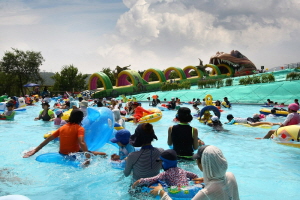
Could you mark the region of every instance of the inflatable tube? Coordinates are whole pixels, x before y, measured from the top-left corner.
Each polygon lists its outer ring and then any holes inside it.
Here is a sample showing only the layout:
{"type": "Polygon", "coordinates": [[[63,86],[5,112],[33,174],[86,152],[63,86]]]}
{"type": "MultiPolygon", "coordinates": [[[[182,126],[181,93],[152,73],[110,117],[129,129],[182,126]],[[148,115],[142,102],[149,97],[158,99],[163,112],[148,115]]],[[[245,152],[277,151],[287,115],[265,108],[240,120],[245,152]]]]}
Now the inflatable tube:
{"type": "Polygon", "coordinates": [[[145,115],[144,117],[140,118],[139,122],[137,123],[153,123],[158,121],[162,118],[162,114],[161,110],[160,110],[156,108],[149,108],[148,111],[153,112],[155,113],[153,114],[145,115]]]}
{"type": "Polygon", "coordinates": [[[166,107],[162,106],[158,106],[156,107],[162,111],[168,111],[170,110],[166,107]]]}
{"type": "Polygon", "coordinates": [[[118,131],[119,130],[124,129],[124,127],[119,124],[115,122],[114,125],[114,129],[118,131]]]}
{"type": "Polygon", "coordinates": [[[40,162],[53,163],[69,166],[75,167],[77,168],[82,166],[80,165],[84,162],[85,158],[86,157],[82,154],[84,153],[77,153],[73,155],[65,155],[58,153],[44,153],[46,154],[42,154],[37,157],[36,156],[36,161],[40,162]]]}
{"type": "Polygon", "coordinates": [[[240,123],[234,123],[234,125],[242,125],[247,127],[258,128],[270,129],[273,127],[270,125],[264,124],[256,126],[252,126],[248,124],[240,123]]]}
{"type": "Polygon", "coordinates": [[[224,101],[221,103],[224,107],[229,108],[231,106],[227,105],[228,104],[224,101]]]}
{"type": "Polygon", "coordinates": [[[113,133],[114,127],[114,119],[113,112],[109,109],[105,107],[88,107],[87,110],[87,115],[84,119],[83,118],[82,125],[85,130],[85,134],[84,138],[89,150],[92,151],[96,151],[107,143],[111,137],[113,133]]]}
{"type": "Polygon", "coordinates": [[[300,148],[300,125],[292,125],[288,126],[285,126],[278,129],[275,132],[272,136],[272,139],[279,144],[295,147],[300,148]]]}
{"type": "Polygon", "coordinates": [[[212,95],[208,94],[205,96],[205,102],[207,106],[212,106],[213,105],[212,100],[213,102],[213,98],[212,95]]]}
{"type": "Polygon", "coordinates": [[[70,115],[73,109],[70,109],[68,110],[64,112],[63,113],[63,117],[62,115],[61,119],[67,121],[65,120],[69,120],[70,115]]]}
{"type": "Polygon", "coordinates": [[[14,111],[26,111],[26,108],[23,107],[21,108],[14,109],[14,111]]]}
{"type": "MultiPolygon", "coordinates": [[[[276,110],[276,114],[274,115],[279,116],[284,116],[285,117],[289,114],[288,111],[276,110]]],[[[265,115],[272,114],[270,109],[266,109],[264,108],[259,111],[260,113],[265,115]]],[[[300,114],[300,111],[297,112],[300,114]]]]}
{"type": "Polygon", "coordinates": [[[216,116],[220,119],[221,114],[218,108],[214,106],[205,106],[200,112],[199,118],[200,117],[201,118],[204,114],[205,111],[213,111],[216,116]]]}
{"type": "MultiPolygon", "coordinates": [[[[175,186],[168,186],[168,185],[161,181],[158,182],[163,186],[165,192],[167,192],[169,196],[173,199],[182,200],[189,200],[193,198],[200,190],[204,188],[204,184],[198,184],[187,186],[183,186],[179,187],[175,186]]],[[[141,192],[145,192],[149,193],[152,189],[148,187],[143,187],[141,192]]],[[[157,184],[153,184],[150,186],[156,186],[159,184],[155,183],[157,184]]]]}

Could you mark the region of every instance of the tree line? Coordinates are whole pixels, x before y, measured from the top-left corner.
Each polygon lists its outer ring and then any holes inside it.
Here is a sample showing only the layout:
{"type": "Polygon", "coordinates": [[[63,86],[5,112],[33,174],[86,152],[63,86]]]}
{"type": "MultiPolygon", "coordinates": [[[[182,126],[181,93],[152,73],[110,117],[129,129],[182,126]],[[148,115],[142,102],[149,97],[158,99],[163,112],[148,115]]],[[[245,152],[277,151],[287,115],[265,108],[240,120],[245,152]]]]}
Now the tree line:
{"type": "MultiPolygon", "coordinates": [[[[35,83],[39,82],[42,86],[45,81],[41,75],[40,76],[41,72],[40,68],[45,60],[40,52],[32,51],[24,51],[14,48],[10,51],[6,51],[4,55],[0,61],[0,96],[6,93],[12,96],[16,95],[17,96],[22,95],[23,97],[26,93],[26,88],[23,86],[28,83],[35,83]]],[[[55,81],[53,87],[52,85],[51,90],[56,91],[79,91],[86,90],[87,88],[86,80],[89,75],[80,73],[77,68],[71,64],[63,66],[60,72],[56,72],[51,78],[55,81]]],[[[119,73],[125,70],[130,70],[131,64],[123,67],[117,66],[113,70],[108,67],[102,69],[101,72],[105,73],[110,79],[112,83],[112,85],[116,85],[116,81],[119,73]]],[[[153,73],[149,76],[149,81],[158,81],[158,77],[153,73]]],[[[172,71],[169,77],[170,79],[174,79],[179,77],[176,72],[172,71]]],[[[99,88],[103,86],[100,80],[98,80],[97,87],[99,88]]],[[[145,70],[141,70],[137,72],[142,76],[145,70]]],[[[128,81],[132,82],[131,81],[128,77],[128,81]]]]}

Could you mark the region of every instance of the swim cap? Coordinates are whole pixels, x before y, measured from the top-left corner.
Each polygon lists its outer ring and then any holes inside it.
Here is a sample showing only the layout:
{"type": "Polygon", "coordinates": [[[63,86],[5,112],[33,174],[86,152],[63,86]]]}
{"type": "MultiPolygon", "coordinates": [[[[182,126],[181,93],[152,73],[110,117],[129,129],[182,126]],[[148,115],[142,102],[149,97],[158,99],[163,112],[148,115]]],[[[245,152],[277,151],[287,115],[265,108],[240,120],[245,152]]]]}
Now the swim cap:
{"type": "Polygon", "coordinates": [[[300,110],[299,109],[299,105],[295,103],[293,103],[289,105],[288,108],[294,111],[300,110]]]}
{"type": "Polygon", "coordinates": [[[216,116],[214,116],[210,118],[212,119],[210,120],[214,121],[218,121],[220,119],[216,116]]]}

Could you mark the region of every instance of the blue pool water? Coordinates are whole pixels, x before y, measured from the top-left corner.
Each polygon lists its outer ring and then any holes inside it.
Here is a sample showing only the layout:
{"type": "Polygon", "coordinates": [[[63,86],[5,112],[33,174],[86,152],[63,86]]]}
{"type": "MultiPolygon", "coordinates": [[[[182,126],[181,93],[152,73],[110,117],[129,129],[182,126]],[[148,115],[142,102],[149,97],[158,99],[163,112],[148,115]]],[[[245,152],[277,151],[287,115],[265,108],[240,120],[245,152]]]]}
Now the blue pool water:
{"type": "MultiPolygon", "coordinates": [[[[33,106],[22,112],[18,112],[14,121],[6,121],[0,120],[0,149],[1,166],[0,171],[0,196],[11,194],[22,194],[33,200],[48,199],[66,200],[83,199],[132,199],[127,192],[131,177],[124,177],[122,171],[111,168],[108,163],[109,158],[94,158],[92,165],[85,169],[80,169],[67,166],[38,162],[34,159],[42,153],[57,152],[59,143],[50,143],[34,156],[26,159],[22,158],[23,153],[37,146],[43,139],[44,134],[55,129],[53,122],[34,121],[40,110],[41,106],[33,106]]],[[[200,123],[194,119],[190,124],[199,129],[199,136],[207,144],[218,146],[223,152],[229,163],[229,170],[235,174],[239,188],[240,198],[244,200],[263,199],[299,199],[298,194],[300,182],[300,149],[279,145],[270,140],[258,140],[254,138],[265,136],[269,129],[257,128],[250,128],[239,125],[224,125],[229,132],[214,132],[211,128],[200,123]]],[[[167,149],[167,131],[169,126],[173,124],[172,120],[175,115],[175,111],[165,111],[161,120],[153,124],[159,140],[154,142],[154,146],[167,149]]],[[[230,113],[237,117],[249,117],[258,112],[261,107],[245,105],[234,105],[232,109],[222,113],[221,121],[225,123],[226,115],[230,113]]],[[[202,177],[202,172],[197,168],[195,162],[179,165],[183,168],[192,171],[202,177]]],[[[116,153],[118,149],[108,144],[99,150],[111,154],[116,153]]],[[[125,127],[133,133],[136,125],[127,122],[125,127]]],[[[143,103],[144,108],[148,107],[147,103],[143,103]]],[[[282,118],[276,121],[283,121],[282,118]]]]}

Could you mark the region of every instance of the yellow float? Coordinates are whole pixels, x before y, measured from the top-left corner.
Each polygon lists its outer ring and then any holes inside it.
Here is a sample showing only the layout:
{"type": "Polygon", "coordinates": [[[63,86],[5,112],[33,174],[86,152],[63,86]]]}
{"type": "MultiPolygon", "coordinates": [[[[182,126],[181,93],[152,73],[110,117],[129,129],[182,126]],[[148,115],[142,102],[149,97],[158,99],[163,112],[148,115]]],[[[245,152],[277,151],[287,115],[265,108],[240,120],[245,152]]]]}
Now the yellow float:
{"type": "Polygon", "coordinates": [[[162,113],[160,109],[154,108],[150,108],[146,110],[149,110],[147,111],[154,112],[153,114],[148,114],[144,116],[141,118],[140,119],[138,123],[151,123],[159,121],[162,117],[162,113]]]}
{"type": "Polygon", "coordinates": [[[292,125],[288,126],[285,126],[278,129],[275,132],[271,137],[273,140],[279,144],[295,147],[300,148],[300,125],[292,125]]]}
{"type": "Polygon", "coordinates": [[[206,110],[203,115],[203,117],[199,118],[201,117],[198,118],[199,122],[203,123],[207,122],[205,123],[212,123],[211,118],[212,116],[209,110],[206,110]]]}
{"type": "MultiPolygon", "coordinates": [[[[282,116],[286,117],[289,113],[288,111],[276,110],[276,114],[274,115],[278,116],[282,116]]],[[[272,114],[271,111],[271,109],[262,108],[259,112],[262,114],[266,115],[271,114],[272,114]]],[[[300,114],[300,111],[297,112],[300,114]]]]}
{"type": "Polygon", "coordinates": [[[213,99],[212,95],[208,94],[205,96],[205,100],[206,106],[207,106],[213,105],[213,101],[212,103],[213,99]]]}
{"type": "Polygon", "coordinates": [[[68,111],[63,112],[63,117],[62,115],[61,119],[67,121],[65,120],[69,120],[70,115],[73,109],[69,109],[68,111]]]}

